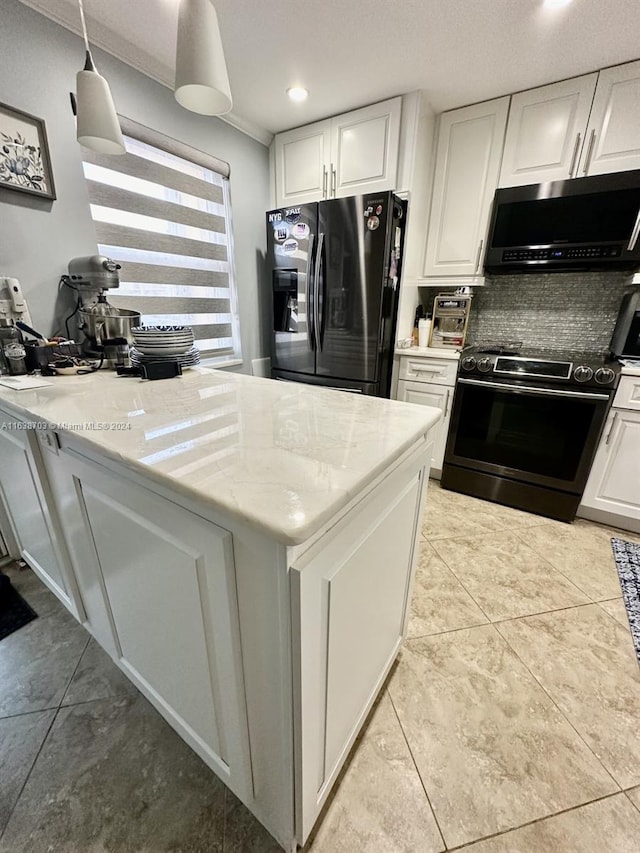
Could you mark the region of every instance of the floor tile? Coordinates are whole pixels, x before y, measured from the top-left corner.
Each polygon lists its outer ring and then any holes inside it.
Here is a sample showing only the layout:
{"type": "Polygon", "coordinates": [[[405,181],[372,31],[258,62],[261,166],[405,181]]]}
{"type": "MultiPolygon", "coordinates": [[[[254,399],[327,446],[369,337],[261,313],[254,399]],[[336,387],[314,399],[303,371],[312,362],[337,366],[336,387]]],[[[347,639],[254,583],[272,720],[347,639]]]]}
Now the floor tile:
{"type": "Polygon", "coordinates": [[[0,717],[56,707],[60,702],[89,639],[88,632],[63,608],[61,611],[46,617],[39,617],[0,642],[0,717]]]}
{"type": "Polygon", "coordinates": [[[633,814],[633,807],[623,794],[618,794],[515,830],[494,838],[472,844],[461,849],[460,853],[528,853],[636,853],[640,848],[640,813],[633,814]]]}
{"type": "Polygon", "coordinates": [[[482,626],[407,642],[388,688],[447,846],[460,845],[595,799],[618,790],[616,785],[493,626],[482,626]]]}
{"type": "MultiPolygon", "coordinates": [[[[621,535],[619,531],[576,518],[572,524],[551,523],[529,528],[523,538],[526,543],[540,554],[567,577],[594,601],[605,600],[620,597],[621,590],[611,547],[611,537],[621,535]]],[[[636,541],[631,533],[628,538],[636,541]]]]}
{"type": "Polygon", "coordinates": [[[598,602],[600,607],[617,621],[625,628],[629,629],[629,624],[626,607],[622,598],[618,598],[610,600],[598,602]]]}
{"type": "Polygon", "coordinates": [[[135,697],[139,691],[101,648],[94,639],[90,639],[67,691],[64,696],[62,704],[64,706],[92,700],[125,697],[135,697]]]}
{"type": "Polygon", "coordinates": [[[640,672],[629,632],[597,606],[593,605],[500,623],[498,629],[622,787],[630,787],[640,782],[640,672]]]}
{"type": "Polygon", "coordinates": [[[460,536],[467,536],[501,530],[526,527],[541,523],[538,516],[495,503],[485,501],[441,488],[438,482],[431,480],[427,492],[422,531],[425,538],[432,540],[460,536]]]}
{"type": "Polygon", "coordinates": [[[40,580],[30,568],[18,568],[17,563],[12,563],[0,570],[10,578],[13,588],[25,599],[41,618],[52,614],[64,612],[66,608],[51,591],[40,580]]]}
{"type": "Polygon", "coordinates": [[[38,752],[44,740],[56,711],[43,711],[0,720],[0,834],[2,833],[38,752]]]}
{"type": "Polygon", "coordinates": [[[629,798],[640,812],[640,787],[637,787],[630,790],[626,791],[626,793],[629,798]]]}
{"type": "Polygon", "coordinates": [[[409,638],[433,634],[486,623],[487,618],[428,542],[422,541],[419,562],[416,573],[408,631],[409,638]]]}
{"type": "Polygon", "coordinates": [[[378,850],[387,853],[435,853],[444,849],[444,845],[389,696],[385,694],[374,712],[364,735],[331,801],[312,843],[307,849],[314,853],[373,853],[378,850]]]}
{"type": "Polygon", "coordinates": [[[62,709],[58,715],[0,842],[1,853],[45,853],[49,851],[81,851],[85,853],[124,853],[130,851],[185,853],[222,851],[225,787],[141,695],[137,699],[99,701],[62,709]]]}
{"type": "Polygon", "coordinates": [[[283,853],[282,848],[268,832],[235,795],[227,789],[226,799],[224,853],[283,853]]]}
{"type": "Polygon", "coordinates": [[[470,538],[437,540],[432,545],[491,621],[588,603],[590,599],[538,554],[526,545],[515,532],[505,531],[470,538]]]}

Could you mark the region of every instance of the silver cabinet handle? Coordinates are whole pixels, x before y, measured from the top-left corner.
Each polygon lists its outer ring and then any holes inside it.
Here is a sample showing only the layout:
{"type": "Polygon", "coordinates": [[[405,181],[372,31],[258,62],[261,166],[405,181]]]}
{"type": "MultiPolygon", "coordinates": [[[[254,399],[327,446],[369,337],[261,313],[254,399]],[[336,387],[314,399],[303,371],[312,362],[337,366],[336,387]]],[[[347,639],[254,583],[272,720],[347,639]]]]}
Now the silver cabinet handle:
{"type": "Polygon", "coordinates": [[[334,198],[336,194],[336,170],[334,167],[333,163],[331,163],[331,193],[334,198]]]}
{"type": "Polygon", "coordinates": [[[576,166],[576,162],[580,144],[581,138],[581,134],[579,131],[576,136],[576,138],[572,158],[570,167],[569,172],[569,178],[574,177],[574,170],[576,166]]]}
{"type": "Polygon", "coordinates": [[[627,248],[628,251],[632,251],[635,247],[640,231],[640,210],[639,208],[635,223],[627,248]]]}
{"type": "Polygon", "coordinates": [[[481,260],[481,255],[484,241],[482,238],[478,247],[475,269],[476,273],[479,269],[481,260]]]}
{"type": "Polygon", "coordinates": [[[584,167],[583,170],[585,176],[588,172],[594,148],[596,137],[596,131],[597,130],[593,129],[590,136],[588,149],[584,167]]]}
{"type": "Polygon", "coordinates": [[[326,166],[323,166],[323,182],[322,186],[323,188],[322,190],[323,198],[327,198],[327,188],[328,176],[326,166]]]}
{"type": "Polygon", "coordinates": [[[605,442],[605,446],[608,446],[613,433],[617,418],[618,412],[616,411],[612,420],[605,442]]]}

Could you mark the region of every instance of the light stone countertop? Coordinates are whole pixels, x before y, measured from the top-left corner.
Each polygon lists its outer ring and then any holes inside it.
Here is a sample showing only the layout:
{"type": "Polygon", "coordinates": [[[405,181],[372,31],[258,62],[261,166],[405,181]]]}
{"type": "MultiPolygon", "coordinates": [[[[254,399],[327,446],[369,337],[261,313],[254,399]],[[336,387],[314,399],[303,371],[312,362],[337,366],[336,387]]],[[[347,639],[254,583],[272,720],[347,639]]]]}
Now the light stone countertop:
{"type": "Polygon", "coordinates": [[[440,409],[198,367],[172,380],[144,381],[106,371],[83,377],[63,376],[52,379],[53,386],[34,390],[14,391],[0,387],[0,404],[29,420],[71,426],[67,428],[79,445],[123,463],[145,476],[257,528],[286,545],[304,542],[426,433],[440,418],[440,409]],[[126,425],[126,429],[83,429],[77,425],[98,423],[126,425]]]}
{"type": "Polygon", "coordinates": [[[459,360],[460,354],[459,350],[428,347],[412,347],[408,348],[396,348],[394,354],[398,356],[404,357],[437,358],[442,359],[459,360]]]}
{"type": "Polygon", "coordinates": [[[623,366],[621,370],[621,374],[624,375],[636,376],[636,377],[640,376],[640,366],[637,367],[633,366],[623,366]]]}

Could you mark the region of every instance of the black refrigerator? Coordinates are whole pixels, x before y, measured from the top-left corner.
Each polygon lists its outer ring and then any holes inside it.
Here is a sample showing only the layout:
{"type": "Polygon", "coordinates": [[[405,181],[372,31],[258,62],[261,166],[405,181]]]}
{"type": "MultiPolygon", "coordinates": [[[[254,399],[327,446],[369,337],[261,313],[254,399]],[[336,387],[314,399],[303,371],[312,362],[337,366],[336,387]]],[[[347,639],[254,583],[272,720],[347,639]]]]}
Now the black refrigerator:
{"type": "Polygon", "coordinates": [[[375,396],[388,397],[390,392],[401,263],[406,219],[406,202],[388,192],[328,200],[267,212],[267,254],[273,298],[272,378],[315,384],[375,396]]]}

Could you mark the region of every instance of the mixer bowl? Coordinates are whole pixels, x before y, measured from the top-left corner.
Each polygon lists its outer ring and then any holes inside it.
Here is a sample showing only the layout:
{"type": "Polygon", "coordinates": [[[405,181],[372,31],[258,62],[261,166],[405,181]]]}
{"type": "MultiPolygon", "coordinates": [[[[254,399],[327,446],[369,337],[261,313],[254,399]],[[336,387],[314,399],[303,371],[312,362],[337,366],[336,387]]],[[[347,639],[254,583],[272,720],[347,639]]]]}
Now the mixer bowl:
{"type": "Polygon", "coordinates": [[[104,341],[116,338],[125,338],[129,344],[133,343],[132,329],[141,325],[141,316],[139,312],[119,308],[117,314],[109,315],[99,315],[79,309],[80,318],[79,327],[87,337],[98,345],[102,345],[104,341]]]}

